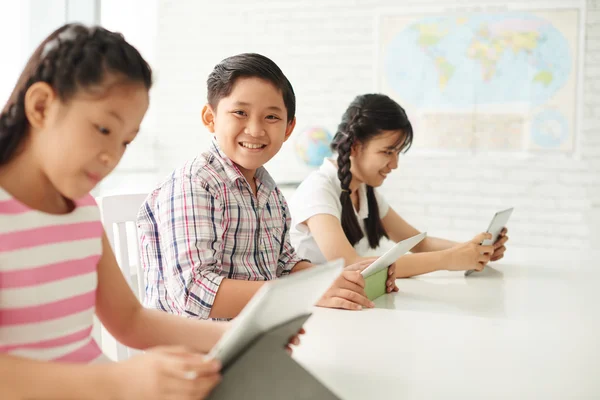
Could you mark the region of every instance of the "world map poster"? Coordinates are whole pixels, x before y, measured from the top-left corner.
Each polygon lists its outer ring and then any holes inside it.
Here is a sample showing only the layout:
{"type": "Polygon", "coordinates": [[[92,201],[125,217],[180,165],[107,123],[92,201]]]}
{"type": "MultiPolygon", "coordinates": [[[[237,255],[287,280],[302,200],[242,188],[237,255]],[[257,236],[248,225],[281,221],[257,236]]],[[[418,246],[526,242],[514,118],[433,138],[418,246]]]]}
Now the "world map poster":
{"type": "Polygon", "coordinates": [[[582,9],[575,7],[556,9],[481,11],[426,12],[419,14],[380,14],[378,22],[378,59],[376,71],[378,90],[391,96],[406,109],[415,131],[415,146],[422,149],[447,150],[520,151],[554,151],[570,153],[574,151],[580,101],[581,37],[582,9]]]}

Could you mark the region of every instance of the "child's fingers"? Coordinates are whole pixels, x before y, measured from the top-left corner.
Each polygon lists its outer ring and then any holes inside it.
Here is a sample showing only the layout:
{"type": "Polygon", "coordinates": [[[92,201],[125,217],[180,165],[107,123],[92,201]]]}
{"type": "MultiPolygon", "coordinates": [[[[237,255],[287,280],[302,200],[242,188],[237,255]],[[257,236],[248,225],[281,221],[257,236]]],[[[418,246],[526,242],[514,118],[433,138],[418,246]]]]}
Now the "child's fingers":
{"type": "Polygon", "coordinates": [[[205,377],[198,379],[195,383],[195,388],[193,392],[189,398],[192,399],[203,399],[208,396],[208,395],[221,381],[222,377],[219,375],[212,375],[214,376],[205,377]]]}
{"type": "Polygon", "coordinates": [[[492,238],[492,235],[489,233],[485,232],[479,234],[472,239],[471,242],[478,244],[479,244],[485,240],[488,240],[492,238]]]}
{"type": "Polygon", "coordinates": [[[396,270],[395,264],[393,264],[389,267],[388,268],[388,281],[390,280],[394,280],[396,275],[395,272],[395,268],[396,270]]]}
{"type": "Polygon", "coordinates": [[[502,254],[493,258],[492,258],[491,262],[492,260],[493,262],[501,260],[504,256],[504,254],[502,254]]]}
{"type": "Polygon", "coordinates": [[[397,292],[399,290],[395,282],[396,281],[392,281],[390,285],[388,285],[386,289],[388,293],[395,292],[397,292]]]}
{"type": "Polygon", "coordinates": [[[172,379],[166,382],[165,383],[168,398],[181,399],[196,399],[203,398],[222,380],[219,374],[213,374],[215,375],[201,377],[194,380],[180,380],[172,379]]]}
{"type": "Polygon", "coordinates": [[[508,240],[508,236],[501,236],[496,242],[495,244],[494,242],[494,247],[496,248],[500,247],[505,244],[508,240]]]}
{"type": "Polygon", "coordinates": [[[387,293],[391,293],[393,290],[395,286],[394,282],[388,282],[386,285],[386,291],[387,293]]]}
{"type": "Polygon", "coordinates": [[[349,265],[344,268],[345,271],[361,271],[371,264],[372,263],[378,258],[376,257],[372,257],[367,259],[366,259],[353,264],[349,265]]]}
{"type": "Polygon", "coordinates": [[[481,263],[481,262],[486,263],[490,262],[492,254],[480,254],[477,261],[481,263]]]}
{"type": "Polygon", "coordinates": [[[364,286],[361,286],[353,282],[347,280],[343,280],[339,282],[339,284],[333,289],[346,289],[360,294],[361,295],[365,295],[364,290],[364,286]]]}
{"type": "Polygon", "coordinates": [[[358,271],[344,271],[342,274],[342,278],[347,281],[355,284],[363,288],[365,287],[365,283],[364,278],[358,271]]]}
{"type": "Polygon", "coordinates": [[[351,310],[361,310],[362,306],[353,302],[347,300],[339,297],[333,297],[329,299],[328,300],[324,306],[326,307],[333,308],[351,310]]]}
{"type": "Polygon", "coordinates": [[[199,376],[198,365],[204,365],[206,362],[203,355],[197,353],[193,353],[187,348],[183,346],[160,346],[151,349],[147,352],[153,353],[159,358],[162,372],[167,376],[181,380],[192,380],[199,376]]]}
{"type": "Polygon", "coordinates": [[[176,356],[166,355],[161,359],[162,373],[169,378],[174,378],[177,382],[186,381],[191,381],[195,380],[198,376],[198,374],[192,366],[185,361],[183,361],[176,356]]]}
{"type": "Polygon", "coordinates": [[[207,361],[202,354],[197,356],[184,358],[166,357],[165,362],[168,366],[168,371],[171,376],[181,379],[193,380],[199,377],[214,375],[220,370],[221,366],[217,360],[213,360],[207,361]]]}
{"type": "Polygon", "coordinates": [[[300,344],[300,340],[298,336],[294,336],[290,338],[288,344],[295,345],[297,345],[296,346],[300,344]]]}
{"type": "Polygon", "coordinates": [[[494,253],[495,249],[493,245],[479,245],[478,248],[480,254],[488,254],[490,255],[494,253]]]}
{"type": "Polygon", "coordinates": [[[504,257],[504,252],[506,251],[506,247],[502,246],[501,248],[497,249],[493,256],[492,255],[491,261],[496,261],[504,257]]]}
{"type": "Polygon", "coordinates": [[[367,295],[362,295],[356,292],[345,289],[339,289],[334,296],[342,298],[364,307],[371,308],[375,305],[365,296],[367,295]]]}

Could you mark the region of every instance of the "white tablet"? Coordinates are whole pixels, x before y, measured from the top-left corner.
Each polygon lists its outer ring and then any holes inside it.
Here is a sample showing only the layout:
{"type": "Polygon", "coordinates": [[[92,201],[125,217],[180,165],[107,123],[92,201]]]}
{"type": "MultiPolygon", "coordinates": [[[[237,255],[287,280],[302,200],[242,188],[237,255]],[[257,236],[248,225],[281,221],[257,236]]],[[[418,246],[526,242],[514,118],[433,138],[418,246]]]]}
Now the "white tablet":
{"type": "Polygon", "coordinates": [[[341,273],[344,265],[343,258],[305,270],[265,283],[251,299],[237,317],[233,319],[232,325],[210,351],[207,357],[219,360],[224,367],[250,343],[260,335],[265,332],[295,318],[310,313],[312,308],[341,273]]]}
{"type": "MultiPolygon", "coordinates": [[[[496,212],[490,223],[488,228],[486,232],[492,234],[492,238],[485,240],[480,244],[485,245],[493,245],[498,239],[502,230],[506,226],[511,215],[514,209],[512,207],[502,211],[496,212]]],[[[465,272],[465,276],[468,276],[476,270],[469,270],[465,272]]]]}
{"type": "Polygon", "coordinates": [[[365,278],[385,268],[387,268],[399,258],[410,250],[419,243],[426,237],[427,233],[423,232],[400,242],[394,245],[393,247],[367,267],[361,273],[365,278]]]}
{"type": "Polygon", "coordinates": [[[510,217],[512,213],[514,208],[510,208],[505,210],[497,212],[494,216],[486,232],[492,234],[492,239],[482,241],[482,245],[492,245],[497,241],[502,230],[507,224],[510,217]]]}

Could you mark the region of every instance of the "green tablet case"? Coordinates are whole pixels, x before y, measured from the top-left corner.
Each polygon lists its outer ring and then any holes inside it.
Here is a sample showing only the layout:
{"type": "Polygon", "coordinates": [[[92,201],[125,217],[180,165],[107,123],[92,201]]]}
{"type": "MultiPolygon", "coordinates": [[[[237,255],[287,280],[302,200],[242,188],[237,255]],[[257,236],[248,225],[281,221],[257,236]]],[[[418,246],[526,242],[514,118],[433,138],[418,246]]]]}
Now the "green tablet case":
{"type": "Polygon", "coordinates": [[[386,294],[386,284],[388,273],[388,268],[385,268],[365,278],[365,292],[369,300],[373,301],[377,298],[385,294],[386,294]]]}

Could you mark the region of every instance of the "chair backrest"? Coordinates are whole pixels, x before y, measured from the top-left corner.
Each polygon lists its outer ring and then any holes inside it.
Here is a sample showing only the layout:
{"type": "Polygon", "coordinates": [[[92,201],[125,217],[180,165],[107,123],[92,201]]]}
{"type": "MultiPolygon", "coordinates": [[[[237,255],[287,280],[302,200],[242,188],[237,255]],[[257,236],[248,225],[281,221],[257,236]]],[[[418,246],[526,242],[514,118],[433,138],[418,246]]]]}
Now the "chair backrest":
{"type": "Polygon", "coordinates": [[[97,199],[101,214],[101,218],[109,241],[114,252],[118,263],[127,281],[134,292],[136,292],[140,301],[143,302],[145,289],[143,272],[139,255],[139,241],[136,222],[138,211],[148,195],[144,194],[129,194],[127,195],[118,195],[103,197],[97,199]]]}
{"type": "MultiPolygon", "coordinates": [[[[127,282],[139,299],[143,304],[145,289],[144,274],[139,253],[139,241],[136,222],[139,210],[146,198],[147,194],[129,194],[100,197],[96,199],[101,213],[101,219],[109,241],[120,267],[127,282]]],[[[134,352],[114,340],[108,333],[103,329],[101,343],[103,348],[116,346],[116,355],[117,361],[129,358],[134,352]]]]}

